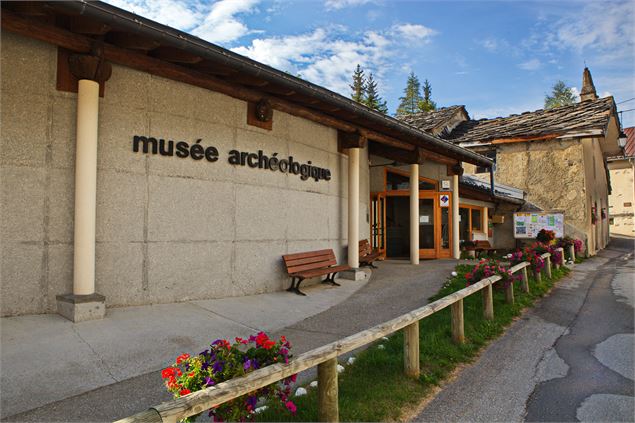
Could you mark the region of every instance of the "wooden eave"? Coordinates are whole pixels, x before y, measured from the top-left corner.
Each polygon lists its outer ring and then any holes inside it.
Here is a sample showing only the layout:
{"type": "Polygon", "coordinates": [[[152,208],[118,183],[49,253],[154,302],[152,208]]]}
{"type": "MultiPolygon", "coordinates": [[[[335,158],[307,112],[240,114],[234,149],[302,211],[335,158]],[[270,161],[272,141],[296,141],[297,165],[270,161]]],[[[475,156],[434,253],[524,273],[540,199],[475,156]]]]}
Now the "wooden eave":
{"type": "Polygon", "coordinates": [[[249,102],[258,102],[266,97],[274,109],[323,124],[348,133],[362,134],[367,139],[390,148],[396,148],[406,151],[421,151],[427,154],[431,161],[442,157],[443,163],[451,160],[483,165],[490,162],[472,152],[438,139],[430,140],[429,135],[407,136],[383,123],[381,118],[370,119],[364,114],[375,113],[369,110],[357,110],[360,106],[341,107],[341,97],[332,92],[325,97],[326,90],[320,88],[320,95],[312,95],[312,90],[317,93],[317,89],[307,82],[304,87],[296,78],[289,76],[275,76],[254,67],[249,73],[228,65],[233,59],[232,53],[227,52],[223,62],[218,56],[206,55],[189,48],[191,41],[176,40],[174,35],[160,37],[141,33],[114,15],[105,23],[78,13],[76,6],[88,7],[97,4],[110,9],[114,7],[100,3],[64,2],[43,2],[25,3],[17,2],[2,2],[2,29],[55,45],[75,53],[89,54],[98,44],[105,60],[148,73],[215,91],[249,102]],[[284,83],[290,81],[300,88],[295,89],[284,83]],[[328,95],[334,100],[329,102],[328,95]]]}

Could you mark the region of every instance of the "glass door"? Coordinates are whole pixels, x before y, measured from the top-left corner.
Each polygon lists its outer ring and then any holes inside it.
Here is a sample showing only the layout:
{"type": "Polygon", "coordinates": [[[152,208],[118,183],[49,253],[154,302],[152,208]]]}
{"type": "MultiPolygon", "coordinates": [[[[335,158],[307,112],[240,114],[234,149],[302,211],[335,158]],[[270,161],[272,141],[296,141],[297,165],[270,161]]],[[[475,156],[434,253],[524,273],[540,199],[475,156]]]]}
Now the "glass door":
{"type": "Polygon", "coordinates": [[[419,198],[419,242],[420,258],[435,258],[437,255],[437,228],[436,228],[438,219],[436,215],[436,209],[437,209],[434,198],[419,198]]]}
{"type": "Polygon", "coordinates": [[[373,250],[377,249],[381,254],[385,256],[386,249],[385,244],[386,240],[385,236],[386,204],[386,197],[384,193],[371,194],[371,215],[370,228],[371,240],[370,240],[373,250]]]}

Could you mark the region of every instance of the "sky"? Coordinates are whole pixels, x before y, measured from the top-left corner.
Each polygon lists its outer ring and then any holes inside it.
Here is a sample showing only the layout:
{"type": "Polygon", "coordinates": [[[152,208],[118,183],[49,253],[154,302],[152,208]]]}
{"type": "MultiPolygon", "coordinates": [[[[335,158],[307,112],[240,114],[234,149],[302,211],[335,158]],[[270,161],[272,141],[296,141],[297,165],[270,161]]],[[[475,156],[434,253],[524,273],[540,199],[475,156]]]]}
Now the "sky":
{"type": "Polygon", "coordinates": [[[191,34],[349,97],[351,76],[358,63],[379,82],[379,93],[387,102],[391,115],[395,112],[411,71],[423,82],[426,78],[432,86],[432,98],[438,106],[465,105],[470,116],[475,119],[505,116],[543,108],[545,96],[559,79],[579,92],[585,63],[591,71],[598,94],[602,97],[613,94],[625,128],[635,123],[635,104],[635,63],[635,1],[486,1],[294,0],[107,0],[111,4],[191,34]]]}

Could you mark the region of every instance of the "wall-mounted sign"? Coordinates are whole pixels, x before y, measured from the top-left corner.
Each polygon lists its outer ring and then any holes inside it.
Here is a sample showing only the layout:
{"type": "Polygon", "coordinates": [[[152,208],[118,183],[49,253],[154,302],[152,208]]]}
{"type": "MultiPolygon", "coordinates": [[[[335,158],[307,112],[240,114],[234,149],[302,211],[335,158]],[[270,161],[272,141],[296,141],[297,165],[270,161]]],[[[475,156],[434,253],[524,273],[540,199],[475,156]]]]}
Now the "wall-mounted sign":
{"type": "Polygon", "coordinates": [[[448,180],[441,180],[441,190],[450,190],[450,181],[448,180]]]}
{"type": "MultiPolygon", "coordinates": [[[[327,181],[331,180],[331,170],[315,166],[309,161],[303,164],[294,160],[293,156],[279,158],[277,153],[273,153],[270,157],[264,154],[263,150],[259,150],[257,153],[232,150],[228,152],[228,163],[237,166],[244,166],[297,175],[303,180],[311,178],[316,181],[323,180],[327,181]]],[[[211,163],[217,162],[219,158],[219,153],[216,147],[212,146],[204,147],[201,143],[202,139],[198,139],[191,145],[184,141],[174,141],[142,136],[134,136],[132,143],[133,152],[140,152],[153,155],[174,156],[181,158],[190,157],[194,160],[205,160],[211,163]]]]}
{"type": "Polygon", "coordinates": [[[439,201],[440,207],[449,207],[449,202],[450,198],[449,195],[445,194],[440,194],[439,201]]]}

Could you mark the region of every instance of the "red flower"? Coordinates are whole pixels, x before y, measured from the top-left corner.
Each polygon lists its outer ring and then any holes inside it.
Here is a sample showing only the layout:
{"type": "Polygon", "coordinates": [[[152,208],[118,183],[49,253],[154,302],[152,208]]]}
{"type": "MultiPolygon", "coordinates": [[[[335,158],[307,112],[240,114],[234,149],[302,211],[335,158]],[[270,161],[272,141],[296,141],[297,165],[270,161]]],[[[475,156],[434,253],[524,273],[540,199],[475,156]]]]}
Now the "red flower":
{"type": "Polygon", "coordinates": [[[286,408],[292,413],[295,413],[297,410],[297,408],[293,402],[289,401],[288,400],[285,404],[286,408]]]}
{"type": "Polygon", "coordinates": [[[176,363],[179,364],[183,361],[184,361],[190,358],[190,355],[186,353],[178,357],[177,358],[176,363]]]}
{"type": "Polygon", "coordinates": [[[192,372],[187,375],[191,378],[195,376],[195,372],[192,372]]]}
{"type": "Polygon", "coordinates": [[[165,379],[172,377],[174,374],[174,369],[170,367],[169,368],[163,369],[162,372],[162,378],[165,379]]]}
{"type": "Polygon", "coordinates": [[[191,391],[189,389],[185,388],[180,391],[180,395],[183,396],[191,393],[191,391]]]}

